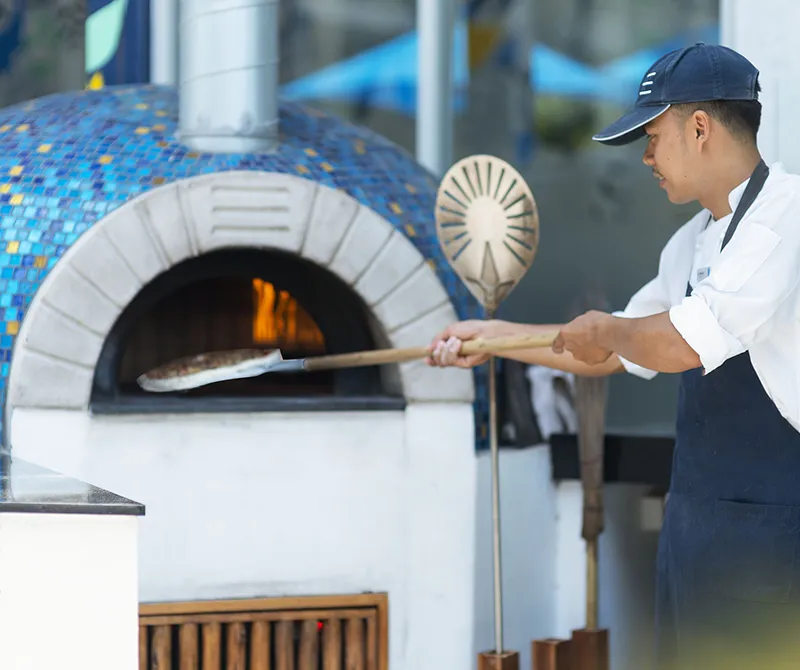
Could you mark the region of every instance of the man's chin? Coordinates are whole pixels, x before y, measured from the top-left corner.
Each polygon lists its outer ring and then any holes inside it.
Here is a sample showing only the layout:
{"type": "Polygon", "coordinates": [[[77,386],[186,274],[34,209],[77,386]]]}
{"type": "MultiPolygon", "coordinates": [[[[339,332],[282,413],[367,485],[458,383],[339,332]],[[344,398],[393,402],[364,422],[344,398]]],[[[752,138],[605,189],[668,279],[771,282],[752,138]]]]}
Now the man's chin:
{"type": "Polygon", "coordinates": [[[676,193],[668,188],[665,188],[666,193],[668,199],[672,204],[679,205],[689,204],[693,199],[679,193],[676,193]]]}

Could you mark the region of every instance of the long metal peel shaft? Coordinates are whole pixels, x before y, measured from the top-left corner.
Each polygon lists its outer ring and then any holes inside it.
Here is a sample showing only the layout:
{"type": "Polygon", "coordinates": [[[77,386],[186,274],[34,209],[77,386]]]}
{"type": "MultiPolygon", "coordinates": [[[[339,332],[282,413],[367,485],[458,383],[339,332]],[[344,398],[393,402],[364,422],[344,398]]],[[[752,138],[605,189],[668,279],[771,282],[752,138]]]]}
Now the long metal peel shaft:
{"type": "Polygon", "coordinates": [[[497,655],[503,653],[503,604],[502,581],[501,539],[500,497],[497,409],[496,359],[492,357],[488,360],[489,366],[489,429],[492,479],[493,554],[494,598],[495,646],[497,655]]]}

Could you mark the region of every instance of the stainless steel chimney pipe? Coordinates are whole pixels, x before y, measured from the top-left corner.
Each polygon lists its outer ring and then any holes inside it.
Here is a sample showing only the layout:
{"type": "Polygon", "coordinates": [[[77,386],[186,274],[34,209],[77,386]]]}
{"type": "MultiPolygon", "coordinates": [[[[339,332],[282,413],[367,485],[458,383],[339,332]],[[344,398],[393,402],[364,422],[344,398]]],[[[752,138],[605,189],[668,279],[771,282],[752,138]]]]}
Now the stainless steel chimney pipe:
{"type": "Polygon", "coordinates": [[[195,151],[217,153],[255,153],[275,150],[278,140],[278,108],[279,18],[280,0],[181,0],[180,16],[179,117],[179,140],[195,151]]]}

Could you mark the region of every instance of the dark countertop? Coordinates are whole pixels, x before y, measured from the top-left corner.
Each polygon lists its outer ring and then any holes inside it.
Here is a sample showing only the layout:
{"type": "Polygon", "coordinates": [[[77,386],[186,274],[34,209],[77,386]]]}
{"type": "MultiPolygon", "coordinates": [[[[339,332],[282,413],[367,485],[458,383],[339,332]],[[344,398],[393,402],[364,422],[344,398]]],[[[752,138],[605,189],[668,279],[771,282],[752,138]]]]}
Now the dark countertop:
{"type": "MultiPolygon", "coordinates": [[[[605,436],[604,451],[604,481],[608,483],[620,483],[643,484],[665,491],[669,488],[671,475],[674,444],[674,438],[666,436],[645,436],[609,434],[605,436]]],[[[550,439],[553,478],[557,481],[581,479],[579,454],[577,436],[573,434],[553,434],[550,439]]]]}
{"type": "Polygon", "coordinates": [[[60,514],[117,515],[143,516],[145,512],[144,505],[92,485],[28,462],[11,455],[8,451],[0,450],[0,513],[37,513],[60,514]]]}

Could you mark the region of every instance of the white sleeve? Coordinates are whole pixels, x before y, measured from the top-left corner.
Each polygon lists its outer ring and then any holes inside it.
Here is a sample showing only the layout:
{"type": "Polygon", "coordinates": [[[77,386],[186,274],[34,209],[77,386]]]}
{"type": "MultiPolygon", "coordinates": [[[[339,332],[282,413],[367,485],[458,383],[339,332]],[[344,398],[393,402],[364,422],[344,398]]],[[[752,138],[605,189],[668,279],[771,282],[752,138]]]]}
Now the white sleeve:
{"type": "Polygon", "coordinates": [[[706,373],[715,369],[728,359],[746,350],[769,334],[776,311],[796,294],[800,273],[800,195],[790,192],[754,206],[711,267],[709,276],[696,286],[692,295],[670,309],[670,318],[674,326],[699,357],[706,373]]]}
{"type": "MultiPolygon", "coordinates": [[[[672,306],[676,281],[679,287],[684,287],[689,278],[693,256],[693,241],[703,213],[701,212],[683,226],[672,236],[663,249],[660,255],[658,271],[657,275],[632,296],[624,310],[612,313],[614,316],[626,318],[641,318],[669,311],[672,306]]],[[[658,373],[618,356],[626,372],[645,379],[653,379],[658,373]]]]}
{"type": "MultiPolygon", "coordinates": [[[[626,318],[636,318],[648,316],[669,310],[668,295],[661,285],[663,281],[659,274],[632,296],[628,304],[624,310],[612,313],[614,316],[626,318]]],[[[657,373],[632,362],[618,355],[620,361],[627,372],[636,376],[646,379],[653,379],[657,373]]]]}

